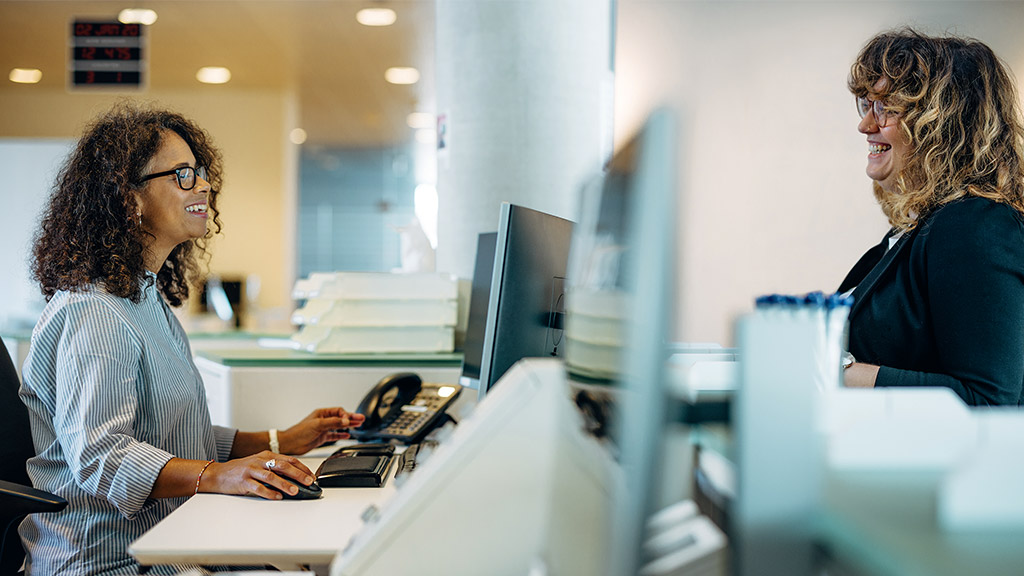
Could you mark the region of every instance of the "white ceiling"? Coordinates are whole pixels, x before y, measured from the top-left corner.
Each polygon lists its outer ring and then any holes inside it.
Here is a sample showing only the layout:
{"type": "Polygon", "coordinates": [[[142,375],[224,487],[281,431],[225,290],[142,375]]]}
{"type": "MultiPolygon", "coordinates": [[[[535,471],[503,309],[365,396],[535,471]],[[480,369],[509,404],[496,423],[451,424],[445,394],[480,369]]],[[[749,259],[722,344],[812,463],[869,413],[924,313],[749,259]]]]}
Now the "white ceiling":
{"type": "Polygon", "coordinates": [[[40,89],[63,89],[67,82],[66,73],[70,23],[74,18],[115,19],[119,10],[130,7],[149,8],[158,12],[158,21],[146,30],[148,38],[149,88],[156,90],[191,90],[199,86],[194,74],[201,66],[228,66],[233,77],[225,89],[295,90],[300,108],[300,123],[308,134],[310,143],[362,147],[391,145],[412,139],[412,131],[405,123],[406,114],[415,111],[434,112],[433,58],[434,34],[434,0],[154,0],[124,1],[0,0],[0,70],[4,75],[14,67],[43,69],[40,89]],[[397,11],[398,19],[393,26],[372,28],[356,23],[355,12],[364,7],[387,7],[397,11]],[[384,71],[391,66],[414,66],[422,72],[420,82],[411,86],[395,86],[384,81],[384,71]]]}

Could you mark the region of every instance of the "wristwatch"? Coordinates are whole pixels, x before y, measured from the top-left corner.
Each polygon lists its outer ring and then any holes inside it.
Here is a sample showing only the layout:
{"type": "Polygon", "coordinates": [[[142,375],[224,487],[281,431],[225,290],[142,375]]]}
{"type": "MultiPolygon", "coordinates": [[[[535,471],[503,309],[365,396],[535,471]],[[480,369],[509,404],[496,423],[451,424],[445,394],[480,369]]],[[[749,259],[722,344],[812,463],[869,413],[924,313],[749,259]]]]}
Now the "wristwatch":
{"type": "Polygon", "coordinates": [[[848,351],[844,351],[842,357],[842,368],[844,371],[850,367],[850,366],[856,362],[856,360],[852,354],[848,351]]]}

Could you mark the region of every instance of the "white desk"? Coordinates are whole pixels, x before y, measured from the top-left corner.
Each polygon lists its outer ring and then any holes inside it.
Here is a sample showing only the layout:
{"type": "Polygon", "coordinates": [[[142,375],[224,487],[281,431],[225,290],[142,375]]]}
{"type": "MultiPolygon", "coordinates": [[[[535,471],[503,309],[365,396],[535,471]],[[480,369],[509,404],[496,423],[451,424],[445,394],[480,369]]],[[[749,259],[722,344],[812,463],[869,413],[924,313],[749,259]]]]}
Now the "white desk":
{"type": "Polygon", "coordinates": [[[564,367],[555,360],[537,359],[514,367],[468,418],[464,419],[398,490],[392,477],[383,490],[326,489],[327,498],[309,503],[199,496],[180,508],[128,547],[141,563],[193,562],[211,564],[273,564],[289,570],[305,564],[322,574],[329,573],[329,560],[353,542],[348,555],[335,560],[336,573],[364,576],[380,574],[525,575],[542,561],[552,574],[600,574],[606,561],[612,499],[619,476],[617,465],[605,447],[586,434],[564,378],[564,367]],[[367,504],[378,504],[380,515],[368,525],[359,522],[367,504]]]}
{"type": "MultiPolygon", "coordinates": [[[[371,505],[380,505],[396,493],[391,477],[383,488],[325,488],[323,499],[308,501],[291,500],[269,501],[251,497],[198,494],[129,546],[129,551],[141,564],[272,565],[288,571],[306,565],[323,574],[334,556],[362,526],[362,513],[371,505]]],[[[458,383],[462,355],[314,355],[297,351],[248,347],[228,350],[206,348],[197,352],[195,361],[204,381],[213,422],[250,431],[292,425],[317,407],[341,406],[354,411],[362,398],[382,376],[401,371],[417,372],[425,382],[458,383]]],[[[458,418],[462,410],[475,404],[476,390],[465,390],[449,412],[458,418]]],[[[324,456],[333,451],[334,447],[316,450],[301,460],[314,472],[324,456]]]]}
{"type": "MultiPolygon", "coordinates": [[[[318,355],[291,350],[250,348],[246,349],[222,350],[205,349],[196,353],[195,362],[204,382],[213,424],[233,427],[248,431],[291,426],[319,407],[340,406],[353,412],[365,394],[384,376],[397,372],[415,372],[426,382],[457,384],[461,371],[461,354],[436,354],[318,355]]],[[[450,411],[458,417],[466,403],[475,404],[476,390],[466,390],[450,411]]]]}
{"type": "MultiPolygon", "coordinates": [[[[362,526],[362,515],[369,505],[380,505],[396,493],[393,465],[390,477],[383,488],[324,488],[322,499],[270,501],[252,497],[205,494],[195,496],[129,546],[129,552],[143,565],[188,563],[207,565],[258,565],[271,564],[283,570],[294,570],[307,565],[319,573],[326,574],[328,566],[335,555],[362,526]]],[[[323,457],[335,448],[313,451],[321,457],[301,459],[314,472],[323,457]]]]}

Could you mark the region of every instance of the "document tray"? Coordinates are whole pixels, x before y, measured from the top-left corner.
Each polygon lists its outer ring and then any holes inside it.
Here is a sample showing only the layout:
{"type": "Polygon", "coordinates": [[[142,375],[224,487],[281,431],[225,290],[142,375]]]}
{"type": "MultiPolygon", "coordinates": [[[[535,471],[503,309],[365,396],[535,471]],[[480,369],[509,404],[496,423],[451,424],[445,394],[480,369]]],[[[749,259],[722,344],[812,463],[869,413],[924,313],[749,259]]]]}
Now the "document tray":
{"type": "Polygon", "coordinates": [[[388,455],[354,455],[352,456],[329,458],[322,463],[316,472],[317,482],[322,488],[333,487],[381,487],[385,482],[394,456],[388,455]]]}

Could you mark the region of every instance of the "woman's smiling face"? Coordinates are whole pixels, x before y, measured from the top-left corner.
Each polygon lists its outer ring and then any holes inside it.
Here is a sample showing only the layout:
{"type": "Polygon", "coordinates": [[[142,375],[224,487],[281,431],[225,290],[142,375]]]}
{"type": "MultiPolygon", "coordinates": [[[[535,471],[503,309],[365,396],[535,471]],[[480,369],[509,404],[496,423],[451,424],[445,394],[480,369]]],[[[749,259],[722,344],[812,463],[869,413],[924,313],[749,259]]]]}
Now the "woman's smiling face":
{"type": "MultiPolygon", "coordinates": [[[[895,180],[905,166],[910,150],[910,143],[900,126],[899,117],[893,114],[885,115],[884,119],[879,119],[874,111],[878,108],[872,106],[872,110],[863,115],[858,126],[858,131],[866,135],[869,146],[868,160],[866,174],[888,192],[893,192],[895,180]]],[[[883,77],[872,87],[876,93],[884,93],[886,81],[883,77]]],[[[876,98],[869,94],[867,99],[873,102],[876,98]]]]}
{"type": "MultiPolygon", "coordinates": [[[[154,272],[162,266],[163,261],[174,247],[183,242],[204,236],[207,230],[207,200],[211,184],[196,174],[194,188],[185,191],[179,184],[178,178],[173,172],[147,181],[137,199],[144,228],[152,237],[147,247],[155,261],[147,264],[154,272]]],[[[163,172],[178,168],[188,167],[197,168],[195,157],[186,142],[174,131],[166,131],[160,148],[148,164],[146,174],[163,172]]]]}

